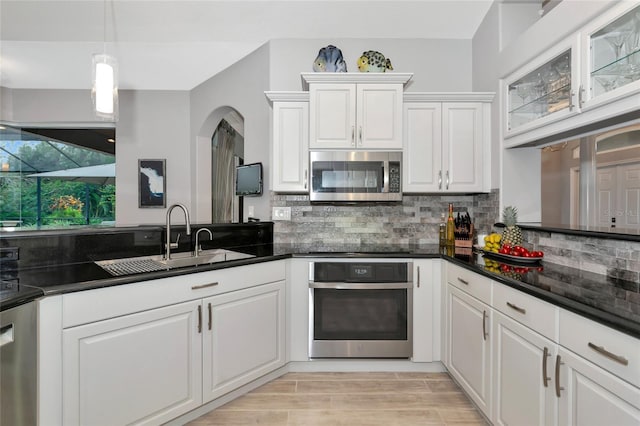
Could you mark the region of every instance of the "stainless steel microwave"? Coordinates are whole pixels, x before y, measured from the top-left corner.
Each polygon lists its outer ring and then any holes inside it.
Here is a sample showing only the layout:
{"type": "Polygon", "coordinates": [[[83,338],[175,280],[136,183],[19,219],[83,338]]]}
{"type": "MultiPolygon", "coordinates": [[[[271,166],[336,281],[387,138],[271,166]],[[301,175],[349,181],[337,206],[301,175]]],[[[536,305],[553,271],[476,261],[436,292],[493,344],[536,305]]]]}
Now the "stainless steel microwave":
{"type": "Polygon", "coordinates": [[[310,151],[310,201],[402,201],[402,174],[401,170],[402,158],[402,152],[392,151],[310,151]]]}

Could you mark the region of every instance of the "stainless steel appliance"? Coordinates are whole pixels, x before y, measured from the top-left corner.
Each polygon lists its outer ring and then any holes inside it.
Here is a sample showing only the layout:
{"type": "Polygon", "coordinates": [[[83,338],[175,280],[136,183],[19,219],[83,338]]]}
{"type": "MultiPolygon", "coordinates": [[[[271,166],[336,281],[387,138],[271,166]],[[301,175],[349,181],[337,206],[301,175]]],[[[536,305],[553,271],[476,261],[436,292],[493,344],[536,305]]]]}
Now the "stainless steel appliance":
{"type": "Polygon", "coordinates": [[[401,167],[402,159],[402,153],[393,151],[388,152],[360,151],[310,151],[311,184],[310,193],[310,201],[402,201],[402,189],[401,185],[402,177],[401,167]]]}
{"type": "Polygon", "coordinates": [[[37,345],[36,302],[30,302],[0,312],[0,425],[37,425],[37,345]]]}
{"type": "Polygon", "coordinates": [[[309,357],[314,358],[408,358],[412,356],[412,321],[413,303],[412,262],[326,262],[309,262],[309,357]]]}

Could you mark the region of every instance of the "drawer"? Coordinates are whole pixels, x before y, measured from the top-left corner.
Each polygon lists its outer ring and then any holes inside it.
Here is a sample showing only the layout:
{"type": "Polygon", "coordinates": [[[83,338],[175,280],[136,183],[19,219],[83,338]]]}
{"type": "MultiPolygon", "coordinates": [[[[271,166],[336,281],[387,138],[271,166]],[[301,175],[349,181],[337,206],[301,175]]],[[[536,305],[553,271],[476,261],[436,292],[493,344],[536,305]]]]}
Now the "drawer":
{"type": "Polygon", "coordinates": [[[566,348],[636,386],[640,387],[640,340],[628,335],[571,312],[560,309],[560,338],[559,343],[566,348]]]}
{"type": "Polygon", "coordinates": [[[448,283],[468,293],[487,304],[491,305],[491,280],[488,278],[471,271],[448,262],[447,263],[447,268],[446,275],[448,283]]]}
{"type": "Polygon", "coordinates": [[[533,330],[556,342],[558,341],[558,328],[559,308],[551,304],[536,298],[520,291],[499,283],[494,283],[493,296],[493,308],[501,312],[533,330]]]}

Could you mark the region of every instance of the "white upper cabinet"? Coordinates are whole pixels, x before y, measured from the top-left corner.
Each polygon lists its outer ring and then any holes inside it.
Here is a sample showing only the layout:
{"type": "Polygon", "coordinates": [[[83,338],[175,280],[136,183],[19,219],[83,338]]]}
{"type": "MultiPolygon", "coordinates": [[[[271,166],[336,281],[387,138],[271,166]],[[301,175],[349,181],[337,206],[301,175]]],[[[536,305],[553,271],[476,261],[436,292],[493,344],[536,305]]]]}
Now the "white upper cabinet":
{"type": "MultiPolygon", "coordinates": [[[[581,65],[583,72],[580,105],[583,110],[620,98],[636,94],[640,91],[640,2],[624,2],[620,7],[614,8],[587,26],[581,34],[581,43],[584,52],[581,65]]],[[[640,107],[640,100],[636,103],[640,107]]]]}
{"type": "Polygon", "coordinates": [[[309,104],[310,149],[377,149],[398,150],[402,149],[402,117],[403,87],[413,74],[389,73],[372,74],[368,73],[302,73],[303,78],[309,85],[310,106],[309,104]]]}
{"type": "Polygon", "coordinates": [[[266,96],[272,103],[272,140],[271,151],[272,159],[271,190],[278,192],[308,192],[309,138],[309,92],[266,92],[266,96]]]}
{"type": "Polygon", "coordinates": [[[559,120],[578,113],[576,89],[579,85],[577,37],[570,37],[547,51],[528,64],[526,68],[517,71],[504,80],[503,102],[506,112],[505,129],[505,137],[516,135],[559,120]]]}
{"type": "Polygon", "coordinates": [[[625,120],[625,114],[636,112],[640,106],[640,1],[624,1],[609,8],[565,39],[534,56],[521,68],[502,79],[502,101],[505,147],[509,148],[540,141],[605,120],[609,126],[625,120]]]}
{"type": "Polygon", "coordinates": [[[490,159],[490,101],[494,98],[492,93],[445,94],[406,93],[403,112],[404,125],[403,162],[403,191],[410,193],[453,192],[479,192],[488,191],[489,178],[484,176],[489,171],[490,159]]]}

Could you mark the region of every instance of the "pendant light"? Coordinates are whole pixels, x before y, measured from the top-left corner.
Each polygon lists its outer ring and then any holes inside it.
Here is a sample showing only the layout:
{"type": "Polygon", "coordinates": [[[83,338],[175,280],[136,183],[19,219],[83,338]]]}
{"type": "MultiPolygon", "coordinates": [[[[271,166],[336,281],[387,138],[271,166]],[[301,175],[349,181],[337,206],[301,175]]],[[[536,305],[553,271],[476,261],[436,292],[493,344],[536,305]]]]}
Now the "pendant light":
{"type": "Polygon", "coordinates": [[[117,61],[114,57],[106,53],[107,12],[107,0],[103,0],[103,53],[99,54],[94,54],[92,58],[92,98],[95,115],[99,118],[110,121],[117,121],[118,111],[118,96],[117,61]]]}

